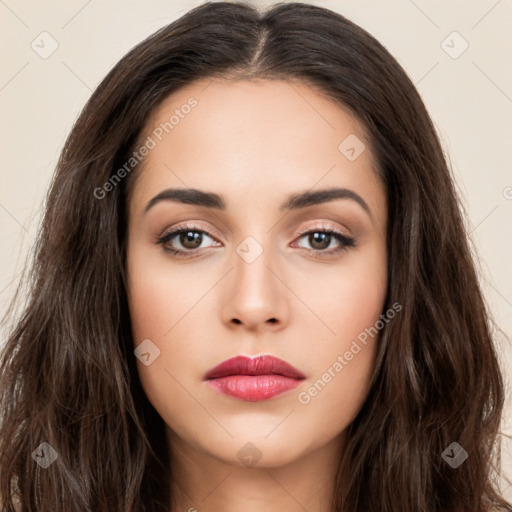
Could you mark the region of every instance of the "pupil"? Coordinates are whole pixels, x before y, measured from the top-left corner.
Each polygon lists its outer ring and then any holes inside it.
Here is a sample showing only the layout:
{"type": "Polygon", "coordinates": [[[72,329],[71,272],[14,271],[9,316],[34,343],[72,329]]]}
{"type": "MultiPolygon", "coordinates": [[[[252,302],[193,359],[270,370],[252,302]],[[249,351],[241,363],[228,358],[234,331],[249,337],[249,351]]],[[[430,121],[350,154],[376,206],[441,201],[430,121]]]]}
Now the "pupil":
{"type": "Polygon", "coordinates": [[[197,232],[192,231],[188,231],[181,234],[181,238],[180,242],[184,245],[183,246],[191,249],[199,247],[201,244],[201,234],[197,232]]]}
{"type": "Polygon", "coordinates": [[[317,233],[319,232],[311,234],[310,237],[310,242],[312,246],[318,249],[324,249],[328,247],[329,245],[330,239],[330,235],[325,233],[317,233]],[[320,247],[314,245],[320,243],[320,247]]]}

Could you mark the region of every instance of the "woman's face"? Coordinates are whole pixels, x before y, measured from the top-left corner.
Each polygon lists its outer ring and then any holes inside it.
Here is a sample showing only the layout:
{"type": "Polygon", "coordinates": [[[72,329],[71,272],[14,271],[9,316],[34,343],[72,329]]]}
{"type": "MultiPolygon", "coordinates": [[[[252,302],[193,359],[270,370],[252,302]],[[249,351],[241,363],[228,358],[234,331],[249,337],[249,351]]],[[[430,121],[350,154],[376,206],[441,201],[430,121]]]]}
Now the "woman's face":
{"type": "Polygon", "coordinates": [[[361,125],[353,117],[303,83],[282,81],[200,81],[168,97],[152,115],[143,136],[143,157],[130,201],[127,261],[131,320],[139,374],[146,395],[167,425],[172,445],[234,464],[284,465],[343,439],[344,431],[358,413],[366,397],[373,367],[387,286],[386,236],[387,208],[384,186],[374,170],[374,162],[361,125]],[[261,355],[274,356],[299,371],[292,377],[271,360],[234,367],[216,378],[204,378],[215,366],[238,355],[253,358],[261,355]],[[180,196],[171,190],[195,189],[201,193],[180,196]],[[165,236],[181,227],[185,233],[165,236]],[[318,194],[333,188],[339,192],[318,194]]]}

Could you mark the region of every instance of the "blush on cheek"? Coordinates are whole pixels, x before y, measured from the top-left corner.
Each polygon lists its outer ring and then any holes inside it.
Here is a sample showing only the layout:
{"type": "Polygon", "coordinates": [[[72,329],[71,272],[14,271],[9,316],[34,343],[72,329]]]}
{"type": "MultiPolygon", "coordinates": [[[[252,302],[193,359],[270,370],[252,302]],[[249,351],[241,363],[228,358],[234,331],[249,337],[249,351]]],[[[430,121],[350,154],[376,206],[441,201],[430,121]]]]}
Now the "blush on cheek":
{"type": "Polygon", "coordinates": [[[336,338],[343,344],[354,339],[359,335],[374,326],[380,317],[385,299],[386,288],[380,288],[372,284],[368,286],[361,285],[354,285],[351,290],[345,289],[343,295],[338,295],[334,297],[330,297],[322,311],[329,312],[326,321],[327,325],[335,327],[336,338]]]}

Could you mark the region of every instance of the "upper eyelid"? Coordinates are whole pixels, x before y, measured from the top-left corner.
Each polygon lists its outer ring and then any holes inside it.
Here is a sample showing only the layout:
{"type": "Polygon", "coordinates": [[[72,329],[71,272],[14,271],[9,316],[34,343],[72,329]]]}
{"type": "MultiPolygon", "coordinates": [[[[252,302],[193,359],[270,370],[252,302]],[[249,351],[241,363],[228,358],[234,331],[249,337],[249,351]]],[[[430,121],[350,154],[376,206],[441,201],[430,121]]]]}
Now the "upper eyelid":
{"type": "Polygon", "coordinates": [[[172,234],[176,235],[176,232],[187,231],[187,230],[191,231],[195,231],[203,233],[212,238],[219,238],[216,234],[211,234],[209,230],[194,224],[186,224],[182,225],[178,225],[174,227],[168,229],[164,231],[162,235],[157,238],[162,238],[172,234]]]}
{"type": "MultiPolygon", "coordinates": [[[[213,239],[214,241],[219,242],[218,238],[221,238],[215,234],[211,234],[209,230],[193,223],[186,223],[182,225],[178,224],[178,225],[165,231],[162,235],[158,237],[159,241],[172,235],[170,239],[172,239],[180,233],[187,230],[192,231],[200,232],[213,239]]],[[[316,231],[331,230],[338,234],[347,238],[354,238],[349,234],[345,233],[344,230],[335,227],[331,224],[326,223],[326,221],[320,221],[320,224],[315,225],[300,229],[295,233],[295,237],[301,238],[307,234],[316,231]]],[[[186,252],[194,252],[190,250],[186,252]]]]}
{"type": "MultiPolygon", "coordinates": [[[[182,225],[180,224],[171,228],[166,229],[158,238],[161,238],[178,231],[188,230],[201,232],[211,237],[215,237],[220,238],[216,233],[214,229],[212,234],[209,229],[192,223],[186,223],[182,225]]],[[[347,231],[336,227],[332,224],[330,224],[325,221],[320,221],[319,220],[320,224],[318,224],[299,229],[295,234],[302,235],[309,232],[317,230],[320,231],[324,229],[330,229],[335,231],[340,232],[346,236],[351,236],[343,231],[347,231]]]]}
{"type": "Polygon", "coordinates": [[[351,236],[343,231],[347,231],[336,227],[332,224],[330,224],[324,221],[320,221],[320,224],[313,225],[308,227],[299,229],[297,233],[301,235],[311,232],[317,231],[328,230],[332,230],[341,234],[345,236],[351,236]]]}

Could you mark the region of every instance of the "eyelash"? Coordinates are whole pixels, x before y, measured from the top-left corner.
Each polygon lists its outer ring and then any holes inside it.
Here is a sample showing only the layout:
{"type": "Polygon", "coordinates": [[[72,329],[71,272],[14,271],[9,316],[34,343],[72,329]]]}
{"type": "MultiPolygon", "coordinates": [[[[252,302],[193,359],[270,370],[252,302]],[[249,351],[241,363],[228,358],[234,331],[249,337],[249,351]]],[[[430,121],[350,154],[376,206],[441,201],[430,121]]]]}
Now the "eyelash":
{"type": "MultiPolygon", "coordinates": [[[[332,228],[324,226],[320,226],[316,228],[298,231],[298,240],[308,234],[315,233],[321,233],[332,236],[342,245],[334,250],[317,250],[313,249],[309,250],[321,254],[321,257],[328,256],[332,256],[347,250],[348,248],[355,247],[355,240],[332,228]]],[[[173,230],[163,235],[157,239],[156,244],[162,245],[164,251],[173,255],[173,257],[182,258],[191,257],[201,249],[185,250],[187,251],[172,248],[165,245],[171,240],[178,235],[192,231],[205,234],[211,238],[213,238],[209,233],[197,226],[188,224],[184,226],[180,226],[173,230]]]]}

